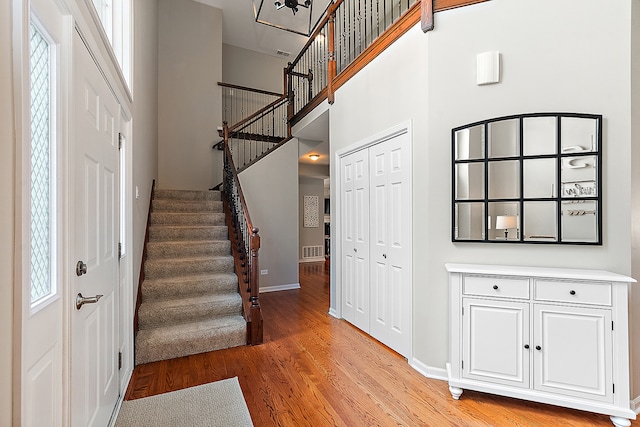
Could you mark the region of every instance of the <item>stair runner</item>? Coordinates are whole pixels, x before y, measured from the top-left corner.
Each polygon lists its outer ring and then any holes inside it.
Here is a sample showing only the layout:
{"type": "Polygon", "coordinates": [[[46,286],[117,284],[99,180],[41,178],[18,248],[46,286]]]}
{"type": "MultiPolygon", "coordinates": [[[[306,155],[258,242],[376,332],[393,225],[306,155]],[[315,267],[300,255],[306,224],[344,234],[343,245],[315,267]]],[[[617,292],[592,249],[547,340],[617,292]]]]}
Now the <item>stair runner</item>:
{"type": "Polygon", "coordinates": [[[234,266],[220,192],[206,191],[156,190],[153,201],[145,266],[145,279],[142,284],[142,301],[138,313],[139,330],[136,339],[136,365],[145,363],[238,346],[246,344],[246,323],[241,314],[242,301],[237,289],[238,279],[234,272],[234,266]]]}

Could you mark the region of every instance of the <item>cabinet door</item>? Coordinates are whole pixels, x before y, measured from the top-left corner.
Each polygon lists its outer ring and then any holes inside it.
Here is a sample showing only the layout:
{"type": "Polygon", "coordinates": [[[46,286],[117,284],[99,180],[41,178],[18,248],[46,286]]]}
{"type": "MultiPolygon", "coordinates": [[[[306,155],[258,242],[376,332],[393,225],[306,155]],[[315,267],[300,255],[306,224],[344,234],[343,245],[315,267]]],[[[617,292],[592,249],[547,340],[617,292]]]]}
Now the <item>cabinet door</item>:
{"type": "Polygon", "coordinates": [[[530,380],[530,352],[528,339],[530,330],[529,319],[529,302],[518,302],[463,298],[463,365],[462,376],[465,378],[514,386],[518,387],[529,388],[530,380]]]}
{"type": "Polygon", "coordinates": [[[538,390],[606,402],[613,402],[612,365],[612,334],[611,311],[606,309],[597,309],[534,304],[534,388],[538,390]]]}

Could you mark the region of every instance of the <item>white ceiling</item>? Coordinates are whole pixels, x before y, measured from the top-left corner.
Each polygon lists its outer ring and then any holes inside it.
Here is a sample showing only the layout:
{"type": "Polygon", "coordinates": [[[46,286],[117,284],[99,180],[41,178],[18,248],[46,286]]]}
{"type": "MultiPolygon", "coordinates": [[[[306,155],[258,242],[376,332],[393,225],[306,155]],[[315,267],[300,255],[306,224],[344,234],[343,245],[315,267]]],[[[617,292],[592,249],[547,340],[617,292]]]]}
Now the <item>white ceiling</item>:
{"type": "MultiPolygon", "coordinates": [[[[307,41],[307,37],[255,22],[254,2],[259,5],[261,0],[194,0],[223,10],[223,43],[270,55],[276,56],[279,49],[291,53],[289,59],[293,60],[307,41]]],[[[295,17],[289,8],[283,8],[276,13],[278,17],[282,19],[282,23],[292,28],[302,20],[308,21],[309,17],[308,12],[301,6],[295,17]]],[[[312,22],[316,22],[323,13],[330,0],[314,0],[312,22]]],[[[274,0],[264,0],[264,8],[269,8],[267,17],[275,15],[271,9],[275,10],[274,0]]]]}

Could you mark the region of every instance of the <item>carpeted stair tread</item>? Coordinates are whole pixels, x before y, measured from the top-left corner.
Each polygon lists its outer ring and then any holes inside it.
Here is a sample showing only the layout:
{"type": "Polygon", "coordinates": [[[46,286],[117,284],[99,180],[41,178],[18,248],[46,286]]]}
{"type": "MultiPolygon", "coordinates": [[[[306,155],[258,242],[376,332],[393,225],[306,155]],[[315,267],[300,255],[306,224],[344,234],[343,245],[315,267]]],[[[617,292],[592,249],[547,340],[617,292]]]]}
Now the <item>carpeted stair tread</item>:
{"type": "Polygon", "coordinates": [[[154,194],[154,199],[188,200],[206,200],[221,201],[221,195],[220,191],[208,191],[186,190],[165,190],[157,189],[154,194]]]}
{"type": "Polygon", "coordinates": [[[136,365],[158,360],[162,360],[244,345],[246,344],[246,323],[243,317],[239,315],[233,315],[213,320],[151,329],[141,330],[137,333],[136,365]]]}
{"type": "Polygon", "coordinates": [[[228,239],[228,230],[227,226],[181,226],[159,225],[153,225],[149,227],[149,240],[154,241],[181,240],[217,240],[228,239]]]}
{"type": "Polygon", "coordinates": [[[194,240],[192,241],[163,241],[149,242],[147,245],[147,255],[149,259],[172,258],[180,258],[204,256],[218,256],[231,254],[231,244],[229,240],[194,240]]]}
{"type": "Polygon", "coordinates": [[[160,199],[154,199],[152,202],[152,212],[212,212],[216,213],[223,212],[223,201],[207,200],[182,200],[160,199]]]}
{"type": "Polygon", "coordinates": [[[195,276],[184,276],[173,278],[151,279],[146,279],[142,285],[142,301],[146,302],[156,300],[163,300],[175,298],[184,298],[207,294],[218,293],[237,292],[238,284],[238,280],[235,273],[220,273],[216,274],[195,276]]]}
{"type": "Polygon", "coordinates": [[[208,225],[212,226],[219,225],[225,225],[225,213],[202,213],[190,212],[186,213],[182,212],[152,212],[151,217],[151,224],[154,225],[208,225]]]}
{"type": "Polygon", "coordinates": [[[234,265],[223,206],[219,191],[156,190],[154,194],[144,268],[144,279],[141,285],[142,302],[138,310],[138,331],[136,337],[136,364],[178,357],[242,345],[246,345],[246,322],[242,315],[242,299],[238,291],[238,278],[235,273],[234,265]]]}
{"type": "Polygon", "coordinates": [[[242,305],[242,301],[240,295],[236,293],[227,293],[229,294],[209,295],[202,295],[198,297],[175,299],[161,301],[143,302],[140,307],[138,313],[139,330],[147,329],[151,327],[166,326],[207,320],[234,314],[241,315],[242,305]]]}
{"type": "Polygon", "coordinates": [[[234,271],[234,261],[232,255],[226,256],[219,256],[197,257],[183,258],[151,259],[146,261],[145,266],[145,278],[152,278],[174,277],[187,274],[191,275],[221,273],[230,273],[234,271]]]}

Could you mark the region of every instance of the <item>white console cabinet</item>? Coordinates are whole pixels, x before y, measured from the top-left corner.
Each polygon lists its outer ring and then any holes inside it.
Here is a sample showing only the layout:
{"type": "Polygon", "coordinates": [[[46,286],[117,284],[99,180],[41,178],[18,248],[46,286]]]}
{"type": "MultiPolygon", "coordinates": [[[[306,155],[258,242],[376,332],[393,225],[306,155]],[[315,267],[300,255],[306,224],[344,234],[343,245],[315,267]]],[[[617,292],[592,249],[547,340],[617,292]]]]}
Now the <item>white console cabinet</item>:
{"type": "Polygon", "coordinates": [[[458,399],[465,388],[480,391],[605,414],[609,415],[614,425],[621,427],[630,425],[629,419],[636,419],[630,403],[628,316],[628,287],[635,279],[606,271],[460,264],[446,264],[450,288],[450,361],[447,365],[450,390],[454,399],[458,399]]]}

